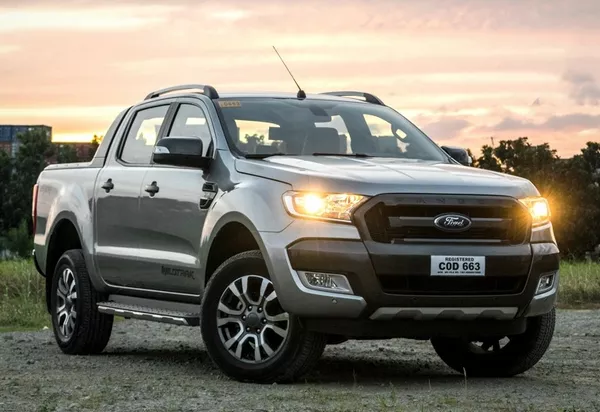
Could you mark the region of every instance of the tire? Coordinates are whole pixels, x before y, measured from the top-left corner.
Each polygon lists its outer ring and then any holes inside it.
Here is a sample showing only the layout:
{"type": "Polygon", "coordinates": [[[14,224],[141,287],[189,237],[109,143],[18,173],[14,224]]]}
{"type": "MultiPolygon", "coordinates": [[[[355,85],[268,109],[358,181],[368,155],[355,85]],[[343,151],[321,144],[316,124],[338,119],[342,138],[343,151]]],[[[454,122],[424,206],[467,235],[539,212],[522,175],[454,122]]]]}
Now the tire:
{"type": "Polygon", "coordinates": [[[500,339],[486,339],[480,347],[468,340],[460,339],[438,338],[432,340],[433,347],[442,360],[451,368],[462,374],[466,372],[467,376],[478,377],[510,377],[526,372],[538,363],[547,350],[551,342],[555,326],[555,308],[552,311],[542,316],[529,318],[525,333],[508,337],[509,341],[505,346],[500,347],[500,339]]]}
{"type": "Polygon", "coordinates": [[[57,344],[65,354],[78,355],[96,354],[102,352],[110,339],[113,322],[113,315],[99,313],[97,309],[97,302],[102,301],[102,295],[96,292],[91,283],[83,255],[81,250],[69,250],[62,255],[56,266],[52,281],[50,308],[54,333],[57,344]],[[74,321],[69,324],[67,315],[73,315],[69,308],[75,309],[74,321]],[[73,291],[77,294],[71,299],[73,291]],[[64,310],[58,310],[64,305],[64,310]],[[68,327],[62,327],[66,323],[68,327]]]}
{"type": "Polygon", "coordinates": [[[294,381],[314,367],[322,354],[327,342],[327,336],[305,330],[301,325],[298,318],[283,311],[278,301],[263,258],[260,252],[255,250],[241,253],[229,259],[218,268],[208,282],[203,299],[201,314],[201,333],[209,355],[216,365],[228,376],[236,380],[262,383],[285,382],[294,381]],[[280,334],[287,331],[285,337],[280,334]],[[236,295],[234,289],[241,293],[236,295]]]}

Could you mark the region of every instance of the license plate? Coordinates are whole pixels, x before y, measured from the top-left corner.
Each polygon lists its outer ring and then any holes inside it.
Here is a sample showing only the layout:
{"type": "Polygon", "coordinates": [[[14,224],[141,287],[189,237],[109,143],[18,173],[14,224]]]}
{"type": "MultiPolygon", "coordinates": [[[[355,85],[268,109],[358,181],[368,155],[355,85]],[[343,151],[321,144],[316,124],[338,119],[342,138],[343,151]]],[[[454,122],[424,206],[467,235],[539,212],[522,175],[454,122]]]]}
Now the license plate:
{"type": "Polygon", "coordinates": [[[431,256],[431,276],[485,276],[485,256],[431,256]]]}

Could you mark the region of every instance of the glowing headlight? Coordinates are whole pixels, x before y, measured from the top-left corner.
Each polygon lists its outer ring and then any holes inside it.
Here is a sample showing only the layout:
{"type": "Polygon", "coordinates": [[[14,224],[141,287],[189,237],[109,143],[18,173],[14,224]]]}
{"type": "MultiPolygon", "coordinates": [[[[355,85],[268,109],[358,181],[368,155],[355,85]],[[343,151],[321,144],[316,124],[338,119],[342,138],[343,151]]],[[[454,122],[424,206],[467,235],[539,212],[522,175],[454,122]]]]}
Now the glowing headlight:
{"type": "Polygon", "coordinates": [[[350,194],[334,194],[303,192],[286,192],[283,197],[284,205],[289,214],[294,216],[336,221],[345,222],[349,223],[352,211],[366,199],[365,196],[350,194]]]}
{"type": "Polygon", "coordinates": [[[520,199],[520,202],[524,204],[528,208],[530,213],[532,217],[533,226],[539,226],[549,222],[551,214],[550,209],[548,202],[545,198],[539,197],[533,197],[531,198],[520,199]]]}

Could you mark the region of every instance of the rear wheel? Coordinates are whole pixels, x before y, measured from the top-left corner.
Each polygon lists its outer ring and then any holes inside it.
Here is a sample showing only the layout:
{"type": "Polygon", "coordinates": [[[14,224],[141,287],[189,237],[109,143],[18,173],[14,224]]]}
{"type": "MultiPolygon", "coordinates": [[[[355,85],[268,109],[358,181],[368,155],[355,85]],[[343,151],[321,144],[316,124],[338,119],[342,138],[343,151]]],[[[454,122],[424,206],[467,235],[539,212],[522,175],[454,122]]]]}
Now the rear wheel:
{"type": "Polygon", "coordinates": [[[208,283],[203,300],[201,319],[201,332],[209,355],[225,374],[237,380],[261,382],[276,382],[293,381],[311,369],[319,359],[327,342],[326,336],[304,330],[296,317],[285,312],[280,305],[260,251],[251,251],[239,254],[229,259],[218,268],[208,283]]]}
{"type": "Polygon", "coordinates": [[[77,355],[99,353],[106,347],[111,335],[113,320],[113,316],[99,313],[95,304],[101,300],[101,296],[96,292],[91,284],[83,255],[81,250],[69,250],[62,255],[58,262],[52,279],[51,300],[51,313],[54,333],[58,345],[64,353],[77,355]]]}
{"type": "Polygon", "coordinates": [[[524,373],[538,363],[549,347],[554,332],[555,322],[555,309],[550,312],[538,317],[529,318],[527,328],[524,334],[505,337],[488,338],[481,341],[473,341],[462,339],[438,338],[432,339],[432,345],[439,356],[448,366],[462,374],[466,372],[467,376],[482,377],[508,377],[524,373]]]}

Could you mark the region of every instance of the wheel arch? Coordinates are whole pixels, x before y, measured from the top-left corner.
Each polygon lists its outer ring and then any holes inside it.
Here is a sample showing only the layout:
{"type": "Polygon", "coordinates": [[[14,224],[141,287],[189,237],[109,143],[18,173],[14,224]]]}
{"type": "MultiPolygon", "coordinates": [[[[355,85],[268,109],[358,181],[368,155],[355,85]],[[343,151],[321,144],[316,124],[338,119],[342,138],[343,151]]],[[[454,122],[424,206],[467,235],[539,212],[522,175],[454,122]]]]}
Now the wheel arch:
{"type": "Polygon", "coordinates": [[[47,310],[50,311],[50,294],[52,282],[56,265],[61,256],[68,250],[82,248],[81,236],[77,226],[72,217],[66,214],[57,217],[51,230],[48,240],[47,251],[44,268],[46,276],[46,298],[47,310]]]}
{"type": "Polygon", "coordinates": [[[200,249],[206,252],[201,255],[202,267],[202,271],[201,276],[203,289],[216,269],[225,261],[229,258],[240,253],[251,250],[260,250],[269,268],[268,256],[265,252],[265,246],[260,234],[250,219],[241,213],[237,212],[232,212],[222,216],[212,229],[205,246],[200,249]]]}

